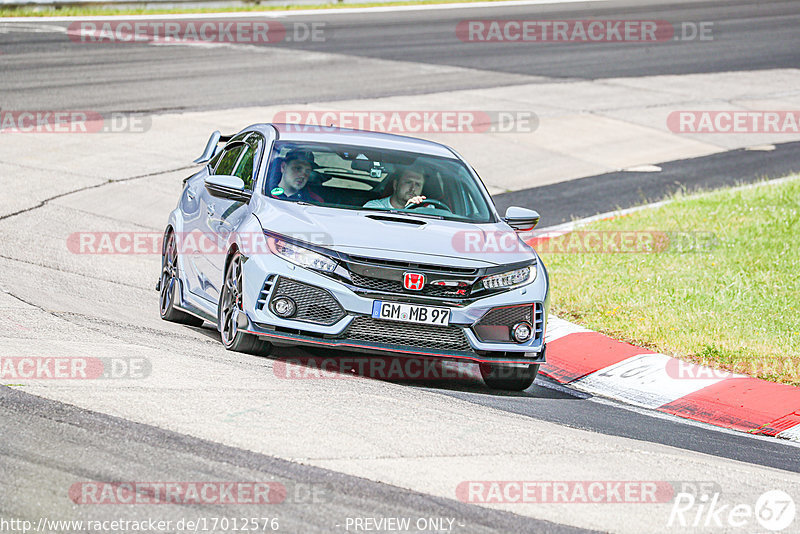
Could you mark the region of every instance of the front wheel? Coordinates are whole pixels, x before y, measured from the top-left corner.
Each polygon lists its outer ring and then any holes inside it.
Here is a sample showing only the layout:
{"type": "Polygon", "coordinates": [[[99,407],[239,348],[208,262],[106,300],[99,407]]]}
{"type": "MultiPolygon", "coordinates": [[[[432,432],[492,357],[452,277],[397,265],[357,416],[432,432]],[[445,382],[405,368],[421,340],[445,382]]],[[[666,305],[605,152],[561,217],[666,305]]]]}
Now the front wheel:
{"type": "Polygon", "coordinates": [[[253,354],[266,355],[271,351],[272,345],[268,342],[261,340],[257,336],[240,331],[238,321],[240,314],[244,314],[242,307],[242,256],[237,251],[230,260],[225,272],[224,282],[220,296],[218,308],[218,326],[223,344],[228,350],[253,354]]]}
{"type": "Polygon", "coordinates": [[[523,391],[532,385],[539,371],[539,364],[531,364],[519,367],[500,364],[493,364],[481,363],[480,368],[481,374],[486,385],[493,389],[512,391],[523,391]]]}

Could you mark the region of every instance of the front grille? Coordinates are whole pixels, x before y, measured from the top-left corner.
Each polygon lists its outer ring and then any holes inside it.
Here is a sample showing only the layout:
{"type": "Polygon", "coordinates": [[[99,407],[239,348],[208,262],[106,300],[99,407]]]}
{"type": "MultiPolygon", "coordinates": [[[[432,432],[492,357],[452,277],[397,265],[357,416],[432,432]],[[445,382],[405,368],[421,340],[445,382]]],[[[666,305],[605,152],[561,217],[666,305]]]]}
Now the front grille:
{"type": "Polygon", "coordinates": [[[421,270],[429,272],[436,272],[459,275],[476,275],[479,269],[473,268],[465,268],[435,265],[427,264],[413,263],[401,261],[372,258],[356,256],[349,256],[350,259],[356,262],[374,266],[394,268],[408,270],[421,270]]]}
{"type": "Polygon", "coordinates": [[[465,298],[469,296],[471,291],[471,287],[461,288],[465,292],[462,294],[458,294],[458,290],[451,287],[437,286],[426,284],[423,289],[418,291],[406,290],[401,281],[383,279],[364,276],[351,272],[350,275],[354,285],[367,289],[384,292],[403,294],[411,296],[418,295],[436,297],[461,298],[465,298]]]}
{"type": "Polygon", "coordinates": [[[518,306],[494,308],[487,313],[474,325],[473,329],[479,339],[485,342],[513,342],[511,335],[511,327],[520,322],[525,321],[534,327],[533,339],[539,339],[543,331],[543,308],[541,303],[518,306]],[[535,309],[535,316],[535,322],[531,319],[535,309]]]}
{"type": "Polygon", "coordinates": [[[288,319],[324,325],[331,325],[342,319],[345,315],[344,310],[335,298],[326,290],[288,278],[279,277],[271,300],[281,296],[292,298],[297,307],[296,315],[288,319]]]}
{"type": "Polygon", "coordinates": [[[344,334],[347,338],[376,343],[407,346],[416,348],[455,351],[472,351],[471,347],[461,327],[453,326],[437,326],[395,322],[376,319],[366,316],[358,316],[353,320],[344,334]]]}

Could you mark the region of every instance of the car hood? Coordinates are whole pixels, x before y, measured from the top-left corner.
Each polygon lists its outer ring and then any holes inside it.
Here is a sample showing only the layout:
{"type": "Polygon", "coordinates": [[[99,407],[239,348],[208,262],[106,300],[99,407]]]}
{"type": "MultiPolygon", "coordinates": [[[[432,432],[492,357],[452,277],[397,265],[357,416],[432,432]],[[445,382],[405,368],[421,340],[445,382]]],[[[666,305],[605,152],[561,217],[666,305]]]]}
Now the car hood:
{"type": "Polygon", "coordinates": [[[449,265],[478,268],[509,264],[534,259],[534,252],[504,223],[474,224],[420,217],[399,215],[371,210],[355,211],[312,206],[280,201],[264,203],[255,213],[265,230],[347,254],[421,263],[445,263],[449,265]]]}

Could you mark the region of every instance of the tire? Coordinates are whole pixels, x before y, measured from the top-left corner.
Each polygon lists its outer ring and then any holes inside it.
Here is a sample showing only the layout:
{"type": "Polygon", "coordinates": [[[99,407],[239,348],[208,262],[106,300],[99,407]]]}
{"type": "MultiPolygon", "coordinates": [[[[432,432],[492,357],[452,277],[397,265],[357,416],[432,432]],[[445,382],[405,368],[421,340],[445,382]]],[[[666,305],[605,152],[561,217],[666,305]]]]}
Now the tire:
{"type": "Polygon", "coordinates": [[[539,364],[531,364],[525,367],[514,367],[501,364],[491,364],[481,363],[480,368],[481,374],[486,385],[493,389],[511,391],[523,391],[530,387],[538,374],[539,368],[539,364]]]}
{"type": "Polygon", "coordinates": [[[160,315],[163,320],[198,327],[203,324],[204,320],[174,308],[180,285],[178,273],[177,251],[174,237],[174,233],[170,231],[168,235],[162,256],[162,266],[161,277],[159,281],[160,301],[160,315]]]}
{"type": "Polygon", "coordinates": [[[228,350],[266,356],[271,352],[272,347],[271,343],[261,340],[257,336],[239,331],[237,320],[237,314],[243,313],[241,301],[242,282],[241,257],[240,252],[235,252],[228,263],[225,272],[224,281],[218,306],[218,328],[220,332],[223,345],[228,350]]]}

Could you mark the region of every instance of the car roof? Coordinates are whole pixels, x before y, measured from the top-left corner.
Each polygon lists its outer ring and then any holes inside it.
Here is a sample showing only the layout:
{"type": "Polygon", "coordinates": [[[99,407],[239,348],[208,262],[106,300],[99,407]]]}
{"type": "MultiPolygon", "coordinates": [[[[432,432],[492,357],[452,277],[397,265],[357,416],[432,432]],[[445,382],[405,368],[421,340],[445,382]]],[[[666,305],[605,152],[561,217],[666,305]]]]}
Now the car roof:
{"type": "Polygon", "coordinates": [[[360,146],[390,150],[397,150],[454,159],[459,159],[450,147],[437,143],[421,139],[393,134],[326,126],[276,123],[263,123],[252,125],[244,130],[255,130],[267,135],[269,128],[273,128],[277,133],[276,139],[281,141],[330,143],[354,146],[360,146]]]}

